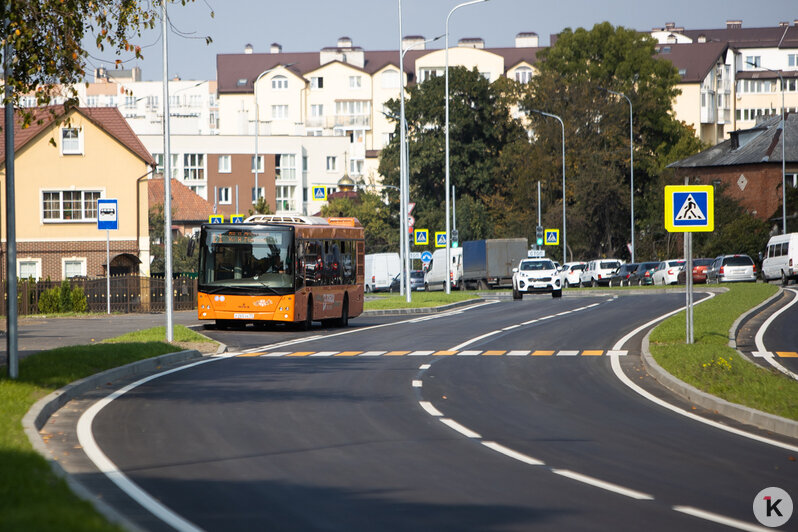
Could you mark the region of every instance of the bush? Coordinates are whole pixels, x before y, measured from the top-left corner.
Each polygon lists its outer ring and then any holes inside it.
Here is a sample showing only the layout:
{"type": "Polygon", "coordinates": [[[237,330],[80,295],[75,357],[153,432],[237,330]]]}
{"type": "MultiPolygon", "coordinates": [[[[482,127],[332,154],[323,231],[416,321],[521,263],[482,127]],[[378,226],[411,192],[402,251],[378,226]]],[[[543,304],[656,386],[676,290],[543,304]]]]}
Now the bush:
{"type": "Polygon", "coordinates": [[[71,296],[72,310],[77,313],[83,313],[87,312],[88,308],[87,299],[83,289],[79,286],[76,286],[72,291],[71,296]]]}
{"type": "Polygon", "coordinates": [[[51,288],[43,292],[39,298],[38,308],[40,313],[45,314],[55,313],[59,311],[59,298],[60,290],[57,288],[51,288]]]}
{"type": "Polygon", "coordinates": [[[73,312],[82,313],[87,312],[88,308],[87,299],[84,290],[78,286],[72,288],[69,282],[64,280],[59,287],[49,289],[43,292],[39,298],[38,309],[40,314],[65,313],[73,312]]]}
{"type": "Polygon", "coordinates": [[[59,297],[59,312],[66,313],[72,311],[72,290],[69,281],[63,280],[60,286],[59,297]]]}

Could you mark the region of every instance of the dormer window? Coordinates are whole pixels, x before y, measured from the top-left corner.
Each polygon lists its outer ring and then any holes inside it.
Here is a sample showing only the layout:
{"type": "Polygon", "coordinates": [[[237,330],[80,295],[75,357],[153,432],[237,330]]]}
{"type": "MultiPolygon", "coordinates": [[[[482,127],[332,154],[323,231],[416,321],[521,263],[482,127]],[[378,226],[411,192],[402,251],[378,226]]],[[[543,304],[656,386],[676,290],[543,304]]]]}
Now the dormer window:
{"type": "Polygon", "coordinates": [[[283,90],[288,89],[288,79],[284,76],[277,76],[272,79],[272,90],[283,90]]]}
{"type": "Polygon", "coordinates": [[[241,78],[237,80],[236,86],[239,87],[243,87],[247,85],[247,79],[245,78],[241,78]]]}
{"type": "Polygon", "coordinates": [[[83,143],[82,132],[77,128],[61,128],[61,151],[62,155],[83,155],[83,143]]]}

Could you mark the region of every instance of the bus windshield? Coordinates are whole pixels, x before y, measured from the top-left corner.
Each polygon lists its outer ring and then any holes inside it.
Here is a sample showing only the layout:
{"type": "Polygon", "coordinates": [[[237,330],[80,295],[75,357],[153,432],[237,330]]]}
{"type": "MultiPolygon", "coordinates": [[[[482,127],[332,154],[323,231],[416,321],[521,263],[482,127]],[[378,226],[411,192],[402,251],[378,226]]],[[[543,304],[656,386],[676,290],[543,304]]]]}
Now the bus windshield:
{"type": "Polygon", "coordinates": [[[212,228],[203,228],[201,236],[198,283],[201,291],[209,293],[234,293],[239,290],[249,293],[265,293],[286,294],[292,292],[294,280],[292,244],[294,235],[288,229],[269,227],[239,228],[212,228]]]}

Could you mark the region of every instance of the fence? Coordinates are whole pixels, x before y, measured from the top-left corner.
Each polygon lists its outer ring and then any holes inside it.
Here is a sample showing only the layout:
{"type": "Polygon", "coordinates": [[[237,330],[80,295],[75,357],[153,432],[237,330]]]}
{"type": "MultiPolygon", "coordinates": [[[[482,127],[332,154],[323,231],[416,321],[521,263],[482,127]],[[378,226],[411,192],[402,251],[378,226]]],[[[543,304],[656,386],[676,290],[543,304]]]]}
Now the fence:
{"type": "MultiPolygon", "coordinates": [[[[129,313],[165,312],[165,279],[132,275],[122,275],[110,277],[110,307],[112,312],[129,313]]],[[[48,289],[61,287],[61,281],[41,281],[35,282],[21,281],[18,285],[18,315],[38,314],[41,295],[48,289]]],[[[77,279],[73,278],[69,280],[72,287],[81,287],[86,295],[89,312],[107,312],[107,278],[88,279],[84,278],[77,279]]],[[[173,279],[173,310],[190,310],[196,308],[197,294],[197,280],[183,276],[173,279]]],[[[0,286],[7,302],[6,282],[2,281],[0,286]]]]}

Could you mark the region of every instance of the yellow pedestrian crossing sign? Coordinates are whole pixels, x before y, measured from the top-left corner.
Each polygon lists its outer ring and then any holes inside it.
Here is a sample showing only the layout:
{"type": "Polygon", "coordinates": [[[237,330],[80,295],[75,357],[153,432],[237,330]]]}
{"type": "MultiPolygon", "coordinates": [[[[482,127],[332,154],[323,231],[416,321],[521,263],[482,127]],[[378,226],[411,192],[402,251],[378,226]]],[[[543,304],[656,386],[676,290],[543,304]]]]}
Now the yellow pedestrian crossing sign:
{"type": "Polygon", "coordinates": [[[435,232],[435,247],[438,248],[445,248],[447,239],[446,238],[446,232],[435,232]]]}
{"type": "Polygon", "coordinates": [[[233,223],[243,223],[244,221],[244,215],[242,214],[234,214],[230,216],[230,222],[233,223]]]}
{"type": "Polygon", "coordinates": [[[429,233],[428,229],[414,229],[414,245],[428,245],[429,241],[428,237],[429,233]]]}
{"type": "Polygon", "coordinates": [[[327,201],[327,187],[323,186],[314,185],[312,188],[312,197],[313,201],[327,201]]]}
{"type": "Polygon", "coordinates": [[[664,222],[666,229],[670,232],[714,232],[714,187],[707,185],[691,185],[689,186],[665,186],[665,217],[664,222]]]}
{"type": "Polygon", "coordinates": [[[556,246],[559,245],[559,229],[545,229],[545,233],[544,240],[545,245],[552,245],[556,246]]]}
{"type": "Polygon", "coordinates": [[[210,215],[209,218],[209,223],[214,224],[222,224],[224,219],[224,215],[210,215]]]}

